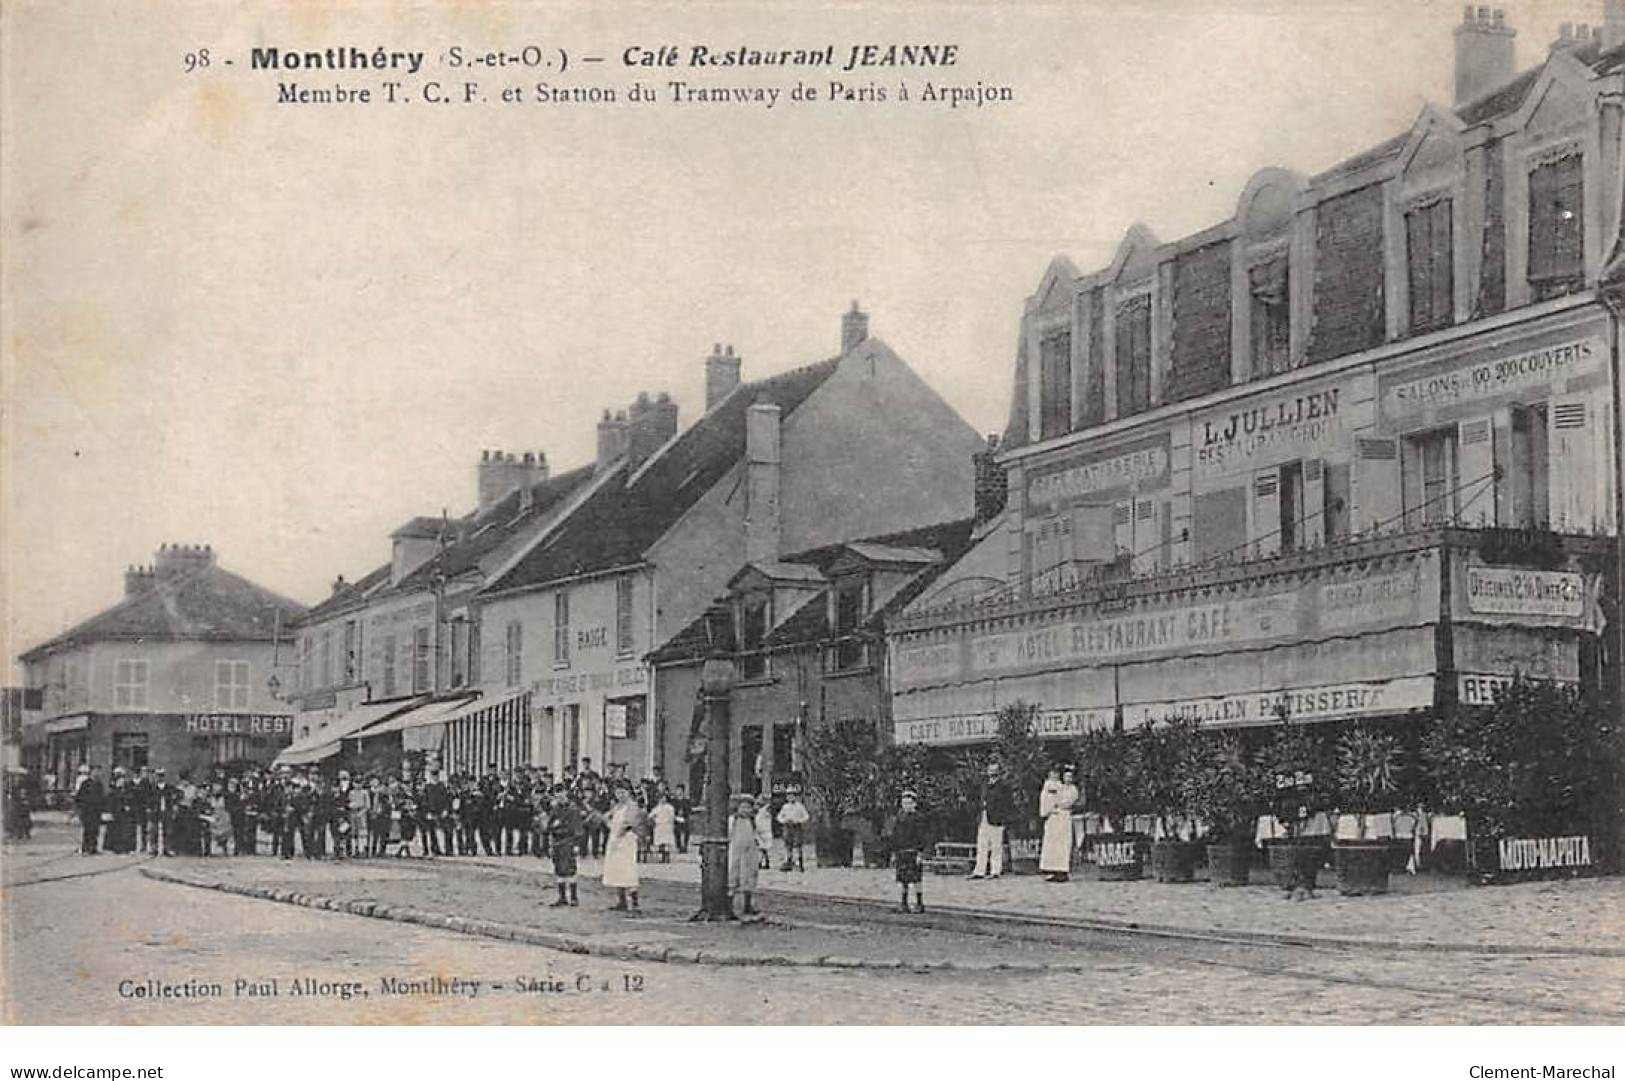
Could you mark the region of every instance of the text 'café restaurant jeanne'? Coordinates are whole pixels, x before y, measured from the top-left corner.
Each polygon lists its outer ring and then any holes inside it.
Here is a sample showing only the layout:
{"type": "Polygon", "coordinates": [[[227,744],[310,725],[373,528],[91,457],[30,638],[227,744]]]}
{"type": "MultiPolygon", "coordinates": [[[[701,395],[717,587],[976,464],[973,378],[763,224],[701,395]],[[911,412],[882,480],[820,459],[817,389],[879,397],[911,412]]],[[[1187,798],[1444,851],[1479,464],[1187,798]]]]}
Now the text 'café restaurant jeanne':
{"type": "Polygon", "coordinates": [[[1232,220],[1171,243],[1133,226],[1109,266],[1088,274],[1054,259],[1021,316],[1010,424],[1000,456],[1010,483],[1004,522],[890,626],[894,733],[899,743],[970,744],[991,738],[998,708],[1019,701],[1040,706],[1040,728],[1050,738],[1183,715],[1223,727],[1273,723],[1282,709],[1301,722],[1389,721],[1403,726],[1464,705],[1485,704],[1514,676],[1595,685],[1612,678],[1605,614],[1617,611],[1614,422],[1618,319],[1608,302],[1621,221],[1621,55],[1590,43],[1555,51],[1539,69],[1508,79],[1452,110],[1428,107],[1409,131],[1314,178],[1266,168],[1246,186],[1232,220]]]}

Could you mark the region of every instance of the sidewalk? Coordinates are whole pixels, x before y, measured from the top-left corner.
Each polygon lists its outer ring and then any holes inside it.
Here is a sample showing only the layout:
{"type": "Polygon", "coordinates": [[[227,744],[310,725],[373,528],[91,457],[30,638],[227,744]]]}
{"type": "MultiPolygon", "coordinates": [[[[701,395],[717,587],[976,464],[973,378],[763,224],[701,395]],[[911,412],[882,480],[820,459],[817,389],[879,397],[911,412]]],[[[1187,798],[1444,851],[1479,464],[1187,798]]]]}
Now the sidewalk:
{"type": "Polygon", "coordinates": [[[606,911],[614,895],[586,876],[579,884],[580,907],[551,908],[556,893],[545,862],[530,857],[488,861],[502,867],[500,875],[476,859],[319,861],[248,858],[169,858],[143,864],[139,873],[156,880],[309,907],[527,943],[568,952],[631,960],[724,965],[772,965],[851,969],[977,972],[1088,972],[1089,958],[1060,956],[1047,942],[996,939],[967,946],[961,938],[933,933],[929,927],[889,927],[882,937],[870,926],[822,922],[771,915],[761,922],[720,924],[690,923],[695,904],[690,892],[668,888],[644,895],[641,916],[606,911]],[[533,883],[514,870],[537,872],[533,883]]]}
{"type": "MultiPolygon", "coordinates": [[[[1455,876],[1394,875],[1389,895],[1345,898],[1337,893],[1334,874],[1325,870],[1315,899],[1293,903],[1269,884],[1266,872],[1255,871],[1252,887],[1220,888],[1201,882],[1182,885],[1092,880],[1089,870],[1067,883],[1050,883],[1035,875],[973,881],[958,877],[927,875],[924,884],[927,903],[936,909],[976,910],[1006,915],[1086,921],[1104,926],[1354,945],[1509,952],[1555,952],[1625,956],[1625,877],[1607,877],[1476,887],[1455,876]]],[[[810,868],[804,872],[762,871],[762,890],[860,901],[895,903],[896,886],[890,869],[810,868]]],[[[697,856],[691,852],[671,864],[641,864],[644,877],[698,883],[697,856]]],[[[490,861],[510,867],[524,862],[518,857],[490,861]]]]}

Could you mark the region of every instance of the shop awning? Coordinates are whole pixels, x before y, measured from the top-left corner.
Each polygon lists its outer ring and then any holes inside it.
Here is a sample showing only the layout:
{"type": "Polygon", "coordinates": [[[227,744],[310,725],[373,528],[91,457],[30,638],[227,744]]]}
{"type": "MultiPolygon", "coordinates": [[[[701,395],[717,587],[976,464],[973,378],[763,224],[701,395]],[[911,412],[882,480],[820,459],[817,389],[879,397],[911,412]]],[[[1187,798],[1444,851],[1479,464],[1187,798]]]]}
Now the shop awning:
{"type": "Polygon", "coordinates": [[[91,716],[87,713],[52,719],[45,723],[44,729],[47,734],[51,735],[88,729],[91,716]]]}
{"type": "Polygon", "coordinates": [[[278,755],[274,762],[276,766],[304,765],[323,760],[338,753],[345,738],[351,738],[369,725],[380,722],[420,704],[420,698],[365,704],[353,709],[304,738],[296,741],[278,755]]]}
{"type": "Polygon", "coordinates": [[[354,738],[371,738],[375,736],[438,724],[451,720],[465,709],[483,700],[478,697],[460,696],[455,698],[427,702],[393,715],[362,731],[354,733],[354,738]]]}

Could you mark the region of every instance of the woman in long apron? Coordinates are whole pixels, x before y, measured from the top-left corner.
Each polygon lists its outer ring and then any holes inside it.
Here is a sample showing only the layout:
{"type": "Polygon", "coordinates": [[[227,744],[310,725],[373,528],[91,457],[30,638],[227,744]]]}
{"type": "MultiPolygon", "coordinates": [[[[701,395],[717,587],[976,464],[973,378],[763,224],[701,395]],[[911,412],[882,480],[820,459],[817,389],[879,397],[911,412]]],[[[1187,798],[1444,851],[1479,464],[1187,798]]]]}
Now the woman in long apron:
{"type": "Polygon", "coordinates": [[[1039,869],[1050,882],[1068,882],[1073,844],[1072,811],[1079,798],[1079,791],[1073,782],[1074,772],[1069,766],[1061,776],[1052,768],[1041,792],[1039,810],[1044,823],[1039,869]]]}
{"type": "Polygon", "coordinates": [[[603,885],[618,890],[618,902],[611,907],[611,911],[639,911],[638,889],[639,879],[637,862],[638,846],[638,816],[630,791],[623,788],[617,791],[615,805],[609,817],[608,829],[609,835],[605,849],[602,876],[603,885]]]}

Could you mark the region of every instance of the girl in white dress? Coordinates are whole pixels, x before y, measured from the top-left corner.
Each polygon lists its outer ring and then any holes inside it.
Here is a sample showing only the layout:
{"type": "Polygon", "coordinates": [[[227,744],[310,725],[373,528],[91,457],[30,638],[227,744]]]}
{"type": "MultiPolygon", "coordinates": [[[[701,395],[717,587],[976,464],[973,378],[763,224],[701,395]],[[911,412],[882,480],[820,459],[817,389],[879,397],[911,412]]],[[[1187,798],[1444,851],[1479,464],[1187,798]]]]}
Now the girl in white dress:
{"type": "Polygon", "coordinates": [[[676,848],[675,826],[676,816],[675,809],[670,801],[665,795],[661,795],[652,813],[653,825],[653,847],[662,863],[670,863],[672,851],[676,848]]]}
{"type": "Polygon", "coordinates": [[[602,884],[618,891],[618,902],[611,907],[611,911],[639,911],[639,878],[637,862],[638,842],[637,834],[638,812],[629,789],[617,789],[615,804],[610,816],[608,825],[609,837],[605,851],[602,875],[602,884]]]}

